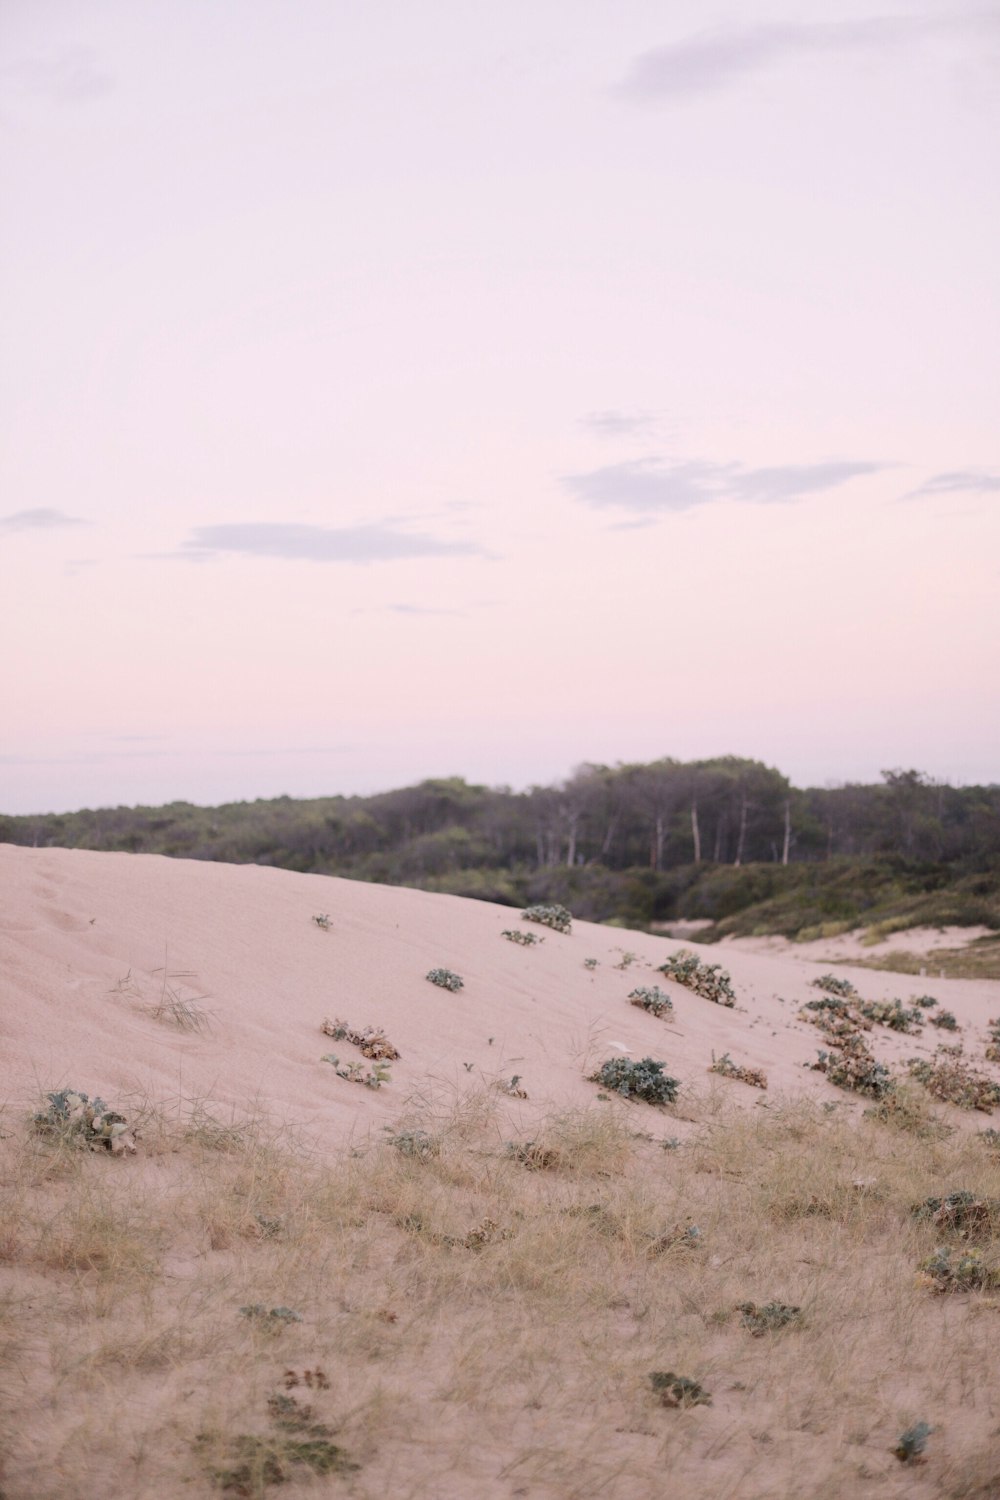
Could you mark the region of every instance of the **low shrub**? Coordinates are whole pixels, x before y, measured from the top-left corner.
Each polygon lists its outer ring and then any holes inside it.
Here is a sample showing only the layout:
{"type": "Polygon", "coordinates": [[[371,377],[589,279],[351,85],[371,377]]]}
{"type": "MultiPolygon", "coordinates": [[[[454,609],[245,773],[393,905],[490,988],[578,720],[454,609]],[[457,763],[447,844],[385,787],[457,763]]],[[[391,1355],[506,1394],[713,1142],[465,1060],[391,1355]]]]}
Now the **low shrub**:
{"type": "Polygon", "coordinates": [[[858,999],[858,992],[851,981],[828,973],[817,978],[812,981],[813,986],[835,996],[846,999],[858,999]]]}
{"type": "Polygon", "coordinates": [[[771,1332],[775,1332],[794,1324],[800,1325],[802,1321],[801,1307],[774,1302],[759,1306],[751,1301],[737,1304],[736,1310],[741,1313],[741,1325],[757,1338],[771,1332]]]}
{"type": "Polygon", "coordinates": [[[673,1003],[667,994],[655,985],[650,987],[641,986],[630,992],[628,998],[631,1004],[644,1009],[658,1018],[673,1012],[673,1003]]]}
{"type": "Polygon", "coordinates": [[[532,932],[516,929],[506,929],[501,932],[502,937],[516,944],[523,946],[533,946],[545,940],[532,932]]]}
{"type": "Polygon", "coordinates": [[[705,964],[694,954],[686,950],[681,950],[666,961],[657,971],[690,989],[704,998],[730,1008],[735,1007],[735,997],[729,973],[718,964],[705,964]]]}
{"type": "Polygon", "coordinates": [[[941,1247],[922,1262],[919,1269],[918,1282],[929,1289],[941,1293],[959,1293],[980,1289],[996,1287],[1000,1282],[1000,1272],[985,1263],[981,1254],[976,1249],[953,1252],[950,1247],[941,1247]]]}
{"type": "Polygon", "coordinates": [[[662,1073],[666,1063],[647,1057],[638,1062],[619,1056],[604,1062],[590,1080],[616,1092],[626,1098],[635,1097],[655,1105],[673,1103],[676,1099],[680,1085],[678,1080],[662,1073]]]}
{"type": "Polygon", "coordinates": [[[566,907],[558,904],[551,905],[531,905],[522,912],[522,919],[540,924],[560,933],[567,934],[571,932],[572,915],[566,907]]]}
{"type": "Polygon", "coordinates": [[[814,1069],[825,1073],[832,1084],[877,1099],[883,1099],[893,1088],[893,1082],[887,1068],[878,1062],[859,1036],[845,1037],[839,1044],[837,1051],[831,1054],[821,1050],[818,1055],[818,1061],[812,1065],[814,1069]]]}
{"type": "Polygon", "coordinates": [[[36,1132],[94,1150],[105,1150],[115,1155],[136,1153],[135,1135],[129,1131],[126,1117],[109,1109],[102,1099],[96,1096],[91,1100],[85,1092],[68,1088],[48,1093],[48,1108],[35,1114],[33,1121],[36,1132]]]}
{"type": "Polygon", "coordinates": [[[725,1077],[744,1082],[751,1086],[766,1090],[768,1086],[766,1074],[762,1070],[736,1064],[726,1052],[717,1060],[713,1054],[713,1061],[708,1071],[725,1077]]]}
{"type": "Polygon", "coordinates": [[[437,967],[427,973],[426,979],[432,983],[453,992],[457,992],[463,988],[464,982],[460,976],[447,968],[437,967]]]}
{"type": "Polygon", "coordinates": [[[389,1040],[382,1028],[370,1027],[359,1030],[352,1028],[344,1021],[336,1019],[334,1021],[324,1020],[321,1027],[321,1032],[337,1040],[346,1040],[359,1048],[365,1057],[375,1060],[398,1060],[401,1054],[389,1040]]]}
{"type": "Polygon", "coordinates": [[[891,1451],[901,1462],[908,1463],[925,1462],[922,1456],[928,1437],[933,1430],[931,1426],[922,1420],[904,1431],[891,1451]]]}
{"type": "Polygon", "coordinates": [[[1000,1102],[1000,1086],[964,1062],[960,1054],[961,1049],[955,1050],[938,1047],[932,1062],[922,1058],[911,1060],[908,1066],[910,1075],[923,1085],[932,1096],[946,1102],[953,1103],[964,1109],[973,1109],[990,1114],[1000,1102]]]}
{"type": "Polygon", "coordinates": [[[338,1075],[348,1081],[355,1082],[376,1090],[391,1080],[389,1071],[383,1063],[377,1063],[366,1071],[363,1065],[355,1060],[342,1063],[337,1054],[327,1054],[320,1059],[332,1065],[338,1075]]]}
{"type": "Polygon", "coordinates": [[[713,1402],[711,1396],[699,1382],[671,1371],[652,1371],[649,1377],[654,1392],[664,1407],[683,1409],[698,1405],[709,1405],[713,1402]]]}
{"type": "Polygon", "coordinates": [[[866,1019],[896,1031],[904,1033],[911,1033],[918,1030],[922,1027],[924,1019],[918,1008],[906,1008],[898,998],[890,1002],[859,1002],[858,1009],[866,1019]]]}
{"type": "Polygon", "coordinates": [[[950,1011],[944,1010],[939,1010],[928,1018],[931,1025],[943,1029],[951,1031],[955,1031],[959,1029],[956,1017],[950,1011]]]}
{"type": "Polygon", "coordinates": [[[965,1190],[956,1190],[943,1197],[930,1197],[910,1208],[915,1219],[928,1221],[937,1228],[955,1231],[962,1239],[989,1238],[1000,1230],[1000,1199],[984,1197],[965,1190]]]}

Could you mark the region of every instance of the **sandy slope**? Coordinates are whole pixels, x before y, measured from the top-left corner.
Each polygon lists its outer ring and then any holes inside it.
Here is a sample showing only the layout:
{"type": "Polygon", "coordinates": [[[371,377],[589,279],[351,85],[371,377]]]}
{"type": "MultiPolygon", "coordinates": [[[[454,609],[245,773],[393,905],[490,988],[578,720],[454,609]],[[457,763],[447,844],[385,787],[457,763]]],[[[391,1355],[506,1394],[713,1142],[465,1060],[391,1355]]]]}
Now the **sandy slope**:
{"type": "MultiPolygon", "coordinates": [[[[121,1103],[131,1097],[207,1099],[238,1108],[258,1098],[273,1116],[303,1124],[321,1143],[363,1137],[397,1116],[406,1099],[435,1085],[522,1078],[530,1103],[510,1106],[523,1112],[589,1102],[596,1092],[585,1075],[615,1053],[661,1058],[683,1083],[704,1087],[713,1052],[767,1071],[773,1093],[803,1091],[844,1102],[846,1096],[804,1065],[814,1060],[820,1037],[796,1016],[819,969],[801,957],[719,945],[703,956],[729,968],[739,1001],[735,1011],[713,1005],[655,974],[654,967],[681,946],[674,940],[575,922],[570,937],[533,927],[545,943],[524,949],[501,938],[503,928],[524,925],[515,911],[477,901],[250,866],[230,866],[149,856],[0,846],[0,964],[0,1099],[20,1110],[50,1089],[70,1085],[121,1103]],[[320,1058],[328,1052],[359,1059],[358,1049],[320,1034],[326,1016],[343,1018],[355,1027],[382,1024],[402,1055],[387,1086],[376,1091],[345,1082],[320,1058]],[[165,966],[172,991],[211,1012],[210,1028],[202,1034],[180,1031],[150,1014],[163,989],[165,966]],[[626,1002],[631,988],[659,982],[676,1006],[670,1022],[659,1021],[626,1002]],[[430,985],[424,975],[436,965],[462,974],[466,987],[456,995],[430,985]],[[329,932],[311,919],[329,913],[329,932]],[[624,951],[638,955],[623,971],[624,951]]],[[[1000,1014],[1000,982],[933,980],[870,972],[857,981],[867,999],[903,997],[928,988],[957,1015],[969,1056],[981,1055],[987,1019],[1000,1014]]],[[[877,1029],[868,1040],[887,1063],[931,1052],[947,1036],[928,1026],[918,1038],[877,1029]]],[[[762,1095],[740,1083],[719,1085],[754,1104],[762,1095]]]]}

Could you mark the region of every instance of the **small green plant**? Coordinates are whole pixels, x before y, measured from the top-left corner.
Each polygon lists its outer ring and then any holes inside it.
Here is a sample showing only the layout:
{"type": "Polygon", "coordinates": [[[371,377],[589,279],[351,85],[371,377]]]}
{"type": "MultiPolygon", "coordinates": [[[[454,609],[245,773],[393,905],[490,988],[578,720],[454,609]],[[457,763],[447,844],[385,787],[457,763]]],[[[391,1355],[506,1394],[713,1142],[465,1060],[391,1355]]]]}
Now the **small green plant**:
{"type": "Polygon", "coordinates": [[[521,1087],[521,1075],[514,1074],[509,1080],[499,1080],[496,1085],[497,1089],[511,1097],[524,1100],[528,1098],[527,1091],[521,1087]]]}
{"type": "Polygon", "coordinates": [[[927,1423],[921,1420],[904,1431],[891,1451],[903,1463],[920,1463],[925,1462],[922,1456],[929,1436],[934,1429],[927,1423]]]}
{"type": "Polygon", "coordinates": [[[501,932],[501,937],[521,946],[532,946],[544,941],[544,938],[539,938],[535,933],[517,929],[506,929],[501,932]]]}
{"type": "Polygon", "coordinates": [[[938,1000],[934,997],[929,995],[913,997],[913,1004],[918,1007],[927,1009],[935,1007],[939,1004],[938,1000]]]}
{"type": "Polygon", "coordinates": [[[865,1018],[876,1023],[898,1032],[909,1033],[919,1030],[925,1020],[918,1008],[905,1008],[899,998],[890,1002],[858,1002],[858,1009],[865,1018]]]}
{"type": "Polygon", "coordinates": [[[48,1108],[35,1114],[33,1122],[36,1133],[94,1150],[105,1150],[114,1155],[136,1154],[135,1136],[129,1131],[126,1117],[109,1109],[103,1100],[96,1096],[91,1100],[85,1092],[68,1088],[48,1093],[48,1108]]]}
{"type": "Polygon", "coordinates": [[[994,1156],[1000,1157],[1000,1132],[992,1128],[989,1128],[979,1133],[980,1138],[984,1143],[989,1153],[994,1156]]]}
{"type": "Polygon", "coordinates": [[[631,965],[639,961],[639,955],[628,950],[617,949],[621,954],[621,958],[619,962],[614,965],[615,969],[623,971],[628,969],[631,965]]]}
{"type": "Polygon", "coordinates": [[[877,1061],[859,1036],[845,1037],[833,1054],[820,1049],[817,1062],[811,1066],[816,1070],[825,1073],[831,1083],[846,1090],[851,1090],[876,1099],[883,1099],[893,1089],[893,1081],[887,1068],[877,1061]]]}
{"type": "MultiPolygon", "coordinates": [[[[222,1465],[208,1461],[208,1474],[218,1489],[254,1500],[265,1495],[268,1488],[291,1481],[295,1467],[305,1468],[318,1475],[347,1474],[360,1468],[332,1439],[333,1433],[329,1427],[315,1420],[314,1408],[282,1393],[267,1398],[268,1415],[277,1432],[271,1437],[242,1434],[221,1445],[222,1465]]],[[[220,1447],[218,1439],[206,1432],[196,1438],[196,1445],[206,1458],[220,1447]]]]}
{"type": "Polygon", "coordinates": [[[658,972],[690,989],[701,997],[730,1008],[735,1007],[735,997],[729,973],[718,964],[705,964],[695,954],[685,950],[681,950],[658,968],[658,972]]]}
{"type": "Polygon", "coordinates": [[[589,957],[582,962],[584,967],[589,970],[594,970],[598,965],[598,960],[595,958],[589,957]]]}
{"type": "Polygon", "coordinates": [[[930,1024],[936,1027],[952,1031],[956,1031],[959,1029],[957,1020],[953,1013],[947,1010],[940,1010],[929,1017],[930,1024]]]}
{"type": "Polygon", "coordinates": [[[642,1008],[658,1018],[673,1013],[673,1003],[669,996],[657,986],[641,986],[630,992],[628,998],[631,1004],[642,1008]]]}
{"type": "Polygon", "coordinates": [[[699,1382],[671,1371],[652,1371],[649,1376],[652,1388],[662,1406],[682,1409],[699,1405],[709,1405],[713,1402],[711,1396],[699,1382]]]}
{"type": "Polygon", "coordinates": [[[326,1054],[320,1060],[332,1065],[338,1075],[346,1080],[377,1090],[384,1084],[391,1082],[391,1076],[387,1067],[382,1063],[377,1063],[366,1071],[361,1063],[355,1060],[342,1063],[337,1054],[326,1054]]]}
{"type": "Polygon", "coordinates": [[[374,1060],[398,1060],[401,1054],[389,1040],[382,1028],[367,1027],[362,1030],[352,1028],[345,1022],[339,1019],[324,1021],[321,1026],[322,1033],[336,1040],[345,1040],[358,1047],[365,1057],[374,1060]]]}
{"type": "Polygon", "coordinates": [[[918,1282],[929,1289],[942,1293],[961,1293],[974,1290],[994,1287],[1000,1284],[1000,1272],[986,1265],[979,1251],[972,1249],[955,1252],[949,1247],[941,1247],[920,1264],[918,1282]]]}
{"type": "Polygon", "coordinates": [[[755,1337],[761,1337],[770,1332],[775,1332],[794,1324],[802,1324],[801,1307],[776,1302],[760,1305],[750,1302],[737,1304],[736,1310],[741,1313],[741,1325],[755,1337]]]}
{"type": "Polygon", "coordinates": [[[523,1142],[508,1142],[506,1148],[507,1155],[517,1162],[532,1170],[552,1170],[562,1165],[562,1154],[554,1148],[547,1147],[534,1140],[523,1142]]]}
{"type": "Polygon", "coordinates": [[[272,1327],[278,1327],[302,1321],[302,1315],[292,1309],[285,1306],[277,1306],[268,1310],[264,1304],[256,1303],[241,1306],[239,1310],[242,1316],[251,1321],[259,1322],[272,1327]]]}
{"type": "Polygon", "coordinates": [[[647,1057],[637,1062],[621,1056],[604,1062],[590,1080],[616,1092],[626,1098],[635,1097],[655,1105],[673,1103],[676,1099],[680,1085],[678,1080],[662,1073],[666,1063],[647,1057]]]}
{"type": "Polygon", "coordinates": [[[911,1212],[917,1220],[927,1220],[937,1228],[953,1231],[964,1239],[991,1237],[1000,1230],[1000,1199],[991,1198],[958,1189],[943,1197],[930,1197],[912,1207],[911,1212]]]}
{"type": "Polygon", "coordinates": [[[462,989],[464,985],[463,979],[456,973],[446,968],[438,967],[431,970],[426,974],[426,979],[436,985],[452,992],[456,992],[462,989]]]}
{"type": "Polygon", "coordinates": [[[988,1023],[988,1033],[990,1039],[985,1050],[985,1057],[987,1061],[1000,1062],[1000,1019],[991,1019],[988,1023]]]}
{"type": "Polygon", "coordinates": [[[713,1061],[708,1071],[725,1077],[744,1082],[751,1086],[766,1090],[768,1086],[767,1076],[762,1070],[736,1064],[727,1053],[716,1059],[713,1051],[713,1061]]]}
{"type": "Polygon", "coordinates": [[[436,1138],[419,1128],[391,1135],[388,1143],[403,1155],[427,1161],[439,1156],[441,1152],[441,1142],[436,1138]]]}
{"type": "Polygon", "coordinates": [[[817,978],[812,981],[813,986],[835,996],[845,999],[858,999],[858,992],[853,984],[849,980],[827,973],[817,978]]]}
{"type": "Polygon", "coordinates": [[[908,1064],[910,1075],[923,1085],[933,1097],[955,1104],[964,1109],[973,1109],[990,1114],[1000,1102],[1000,1086],[965,1063],[961,1056],[961,1049],[954,1050],[938,1047],[933,1060],[915,1059],[908,1064]]]}
{"type": "Polygon", "coordinates": [[[326,913],[320,913],[312,917],[312,922],[319,928],[324,931],[329,931],[333,928],[330,916],[326,913]]]}
{"type": "Polygon", "coordinates": [[[572,915],[568,909],[561,905],[531,905],[522,912],[522,919],[540,924],[560,933],[567,934],[571,932],[572,915]]]}

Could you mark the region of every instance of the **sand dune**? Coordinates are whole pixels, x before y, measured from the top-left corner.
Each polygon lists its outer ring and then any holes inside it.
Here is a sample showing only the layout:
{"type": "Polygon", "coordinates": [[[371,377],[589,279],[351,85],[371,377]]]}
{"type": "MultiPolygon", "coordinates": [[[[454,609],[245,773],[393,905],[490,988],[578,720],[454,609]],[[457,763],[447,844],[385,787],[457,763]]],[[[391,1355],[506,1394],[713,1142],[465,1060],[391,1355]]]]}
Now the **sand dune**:
{"type": "MultiPolygon", "coordinates": [[[[796,1015],[821,968],[799,955],[721,944],[701,954],[731,972],[738,1003],[732,1010],[707,1002],[653,972],[680,943],[576,921],[569,936],[533,927],[543,943],[525,949],[501,938],[504,928],[524,926],[518,912],[478,901],[251,866],[236,867],[147,856],[1,846],[0,944],[4,973],[0,1090],[20,1108],[50,1089],[70,1085],[111,1097],[207,1098],[235,1108],[261,1098],[273,1115],[307,1126],[319,1141],[369,1134],[393,1117],[408,1094],[432,1083],[502,1082],[519,1073],[532,1110],[586,1104],[595,1097],[586,1075],[609,1055],[661,1057],[681,1083],[703,1083],[714,1052],[767,1072],[772,1091],[843,1100],[843,1094],[805,1066],[816,1059],[818,1033],[796,1015]],[[350,1085],[319,1059],[325,1054],[360,1057],[350,1043],[334,1044],[319,1031],[326,1017],[383,1027],[402,1055],[379,1091],[350,1085]],[[668,1023],[626,1003],[635,985],[659,982],[675,1003],[668,1023]],[[205,1016],[204,1029],[185,1032],[154,1012],[173,995],[205,1016]],[[438,965],[461,974],[465,988],[454,994],[427,983],[426,973],[438,965]],[[328,931],[315,924],[316,915],[329,915],[328,931]]],[[[1000,1013],[1000,982],[933,980],[933,992],[964,1027],[967,1049],[980,1050],[989,1017],[1000,1013]]],[[[879,1031],[871,1046],[886,1064],[932,1052],[941,1035],[929,1027],[920,1038],[879,1031]]],[[[857,981],[868,999],[906,998],[922,984],[913,978],[872,972],[857,981]]],[[[740,1084],[734,1090],[753,1104],[760,1095],[740,1084]]]]}

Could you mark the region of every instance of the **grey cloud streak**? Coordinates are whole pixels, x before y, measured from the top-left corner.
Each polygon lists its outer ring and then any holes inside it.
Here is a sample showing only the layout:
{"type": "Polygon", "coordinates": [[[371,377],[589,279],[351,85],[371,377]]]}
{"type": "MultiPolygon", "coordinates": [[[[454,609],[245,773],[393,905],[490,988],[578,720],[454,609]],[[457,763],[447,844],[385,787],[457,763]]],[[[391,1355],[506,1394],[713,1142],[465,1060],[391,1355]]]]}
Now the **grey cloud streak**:
{"type": "Polygon", "coordinates": [[[877,463],[832,461],[808,465],[795,464],[755,468],[699,461],[670,464],[654,456],[593,469],[585,473],[563,476],[562,483],[576,499],[598,508],[618,508],[641,514],[678,512],[725,500],[764,504],[787,504],[843,484],[856,477],[876,472],[886,466],[877,463]]]}
{"type": "Polygon", "coordinates": [[[991,474],[984,471],[967,470],[947,472],[932,476],[925,483],[901,497],[905,499],[960,493],[993,493],[1000,492],[1000,476],[991,474]]]}
{"type": "Polygon", "coordinates": [[[202,561],[224,553],[315,562],[334,562],[365,565],[374,562],[418,558],[458,556],[487,556],[483,549],[471,543],[448,541],[425,533],[400,531],[393,523],[381,522],[351,527],[337,528],[297,523],[246,522],[196,527],[179,551],[168,556],[202,561]]]}
{"type": "Polygon", "coordinates": [[[89,525],[90,523],[80,518],[69,516],[50,508],[40,508],[20,511],[0,518],[0,532],[12,532],[26,530],[36,530],[89,525]]]}
{"type": "Polygon", "coordinates": [[[922,43],[1000,31],[1000,10],[948,16],[878,16],[854,20],[823,22],[789,22],[713,29],[639,54],[615,91],[619,96],[637,102],[686,98],[717,89],[789,57],[845,55],[885,51],[922,43]]]}
{"type": "Polygon", "coordinates": [[[616,437],[637,435],[646,432],[653,424],[654,419],[651,413],[640,411],[604,410],[590,413],[580,419],[580,424],[600,437],[616,437]]]}

